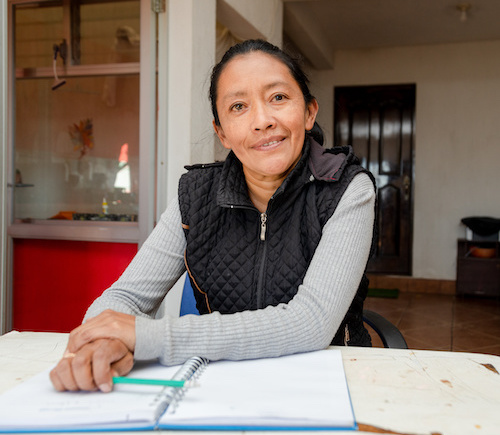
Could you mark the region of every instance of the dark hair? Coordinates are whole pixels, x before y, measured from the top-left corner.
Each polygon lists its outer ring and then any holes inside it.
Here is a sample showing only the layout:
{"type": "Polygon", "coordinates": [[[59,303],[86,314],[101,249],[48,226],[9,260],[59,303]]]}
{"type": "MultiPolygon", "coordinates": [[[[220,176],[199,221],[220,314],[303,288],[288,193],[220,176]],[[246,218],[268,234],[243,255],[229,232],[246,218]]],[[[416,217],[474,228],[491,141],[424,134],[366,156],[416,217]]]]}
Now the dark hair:
{"type": "MultiPolygon", "coordinates": [[[[306,106],[315,98],[310,92],[308,84],[309,80],[297,61],[291,56],[276,46],[266,41],[259,39],[250,39],[237,44],[228,49],[218,64],[214,66],[211,76],[209,95],[213,117],[216,125],[220,127],[220,122],[216,105],[218,82],[221,74],[225,67],[231,60],[237,56],[259,51],[272,56],[286,65],[302,92],[306,106]]],[[[319,143],[323,145],[323,132],[316,122],[312,130],[307,132],[319,143]]]]}

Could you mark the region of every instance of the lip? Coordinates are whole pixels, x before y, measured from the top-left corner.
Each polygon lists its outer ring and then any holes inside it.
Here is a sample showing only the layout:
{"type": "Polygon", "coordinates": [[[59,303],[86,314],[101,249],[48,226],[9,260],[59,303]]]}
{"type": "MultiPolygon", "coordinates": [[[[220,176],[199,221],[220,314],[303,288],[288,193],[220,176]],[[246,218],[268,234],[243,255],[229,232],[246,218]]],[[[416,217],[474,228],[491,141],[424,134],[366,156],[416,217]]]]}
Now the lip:
{"type": "Polygon", "coordinates": [[[284,142],[285,138],[286,137],[280,136],[274,136],[272,137],[266,138],[259,141],[252,146],[253,149],[266,151],[268,150],[272,150],[278,147],[284,142]]]}

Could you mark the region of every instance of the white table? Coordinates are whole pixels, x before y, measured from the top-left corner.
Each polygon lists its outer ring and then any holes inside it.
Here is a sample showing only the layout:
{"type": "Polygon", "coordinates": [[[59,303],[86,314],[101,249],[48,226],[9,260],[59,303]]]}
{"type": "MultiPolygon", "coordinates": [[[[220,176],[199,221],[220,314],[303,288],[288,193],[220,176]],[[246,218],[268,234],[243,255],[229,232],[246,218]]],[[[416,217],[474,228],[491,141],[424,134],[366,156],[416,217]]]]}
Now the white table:
{"type": "MultiPolygon", "coordinates": [[[[355,414],[361,434],[380,433],[402,435],[500,435],[500,357],[491,355],[466,353],[371,348],[341,347],[346,374],[355,414]]],[[[18,332],[12,332],[0,337],[0,393],[53,365],[59,360],[66,346],[67,334],[18,332]]],[[[337,435],[352,434],[346,431],[335,431],[337,435]]]]}

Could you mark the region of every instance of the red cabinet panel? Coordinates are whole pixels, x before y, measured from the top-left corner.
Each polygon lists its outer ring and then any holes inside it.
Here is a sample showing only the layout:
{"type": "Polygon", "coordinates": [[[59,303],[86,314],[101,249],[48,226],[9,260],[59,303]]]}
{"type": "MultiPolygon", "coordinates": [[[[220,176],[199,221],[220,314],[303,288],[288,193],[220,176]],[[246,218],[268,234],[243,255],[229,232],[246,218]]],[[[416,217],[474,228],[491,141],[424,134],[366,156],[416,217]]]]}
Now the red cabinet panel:
{"type": "Polygon", "coordinates": [[[13,328],[18,330],[68,332],[80,324],[87,308],[96,297],[119,277],[138,250],[137,244],[117,243],[50,240],[14,239],[13,266],[13,328]]]}

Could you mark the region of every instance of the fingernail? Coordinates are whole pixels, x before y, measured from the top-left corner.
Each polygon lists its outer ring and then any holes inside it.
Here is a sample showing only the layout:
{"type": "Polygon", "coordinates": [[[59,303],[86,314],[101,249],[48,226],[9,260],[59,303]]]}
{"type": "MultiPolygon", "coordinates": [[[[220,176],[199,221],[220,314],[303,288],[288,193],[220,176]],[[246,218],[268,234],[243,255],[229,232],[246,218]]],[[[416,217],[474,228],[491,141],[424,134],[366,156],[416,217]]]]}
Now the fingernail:
{"type": "Polygon", "coordinates": [[[108,383],[104,383],[104,384],[99,385],[99,388],[101,392],[107,393],[111,392],[112,388],[112,385],[108,383]]]}

